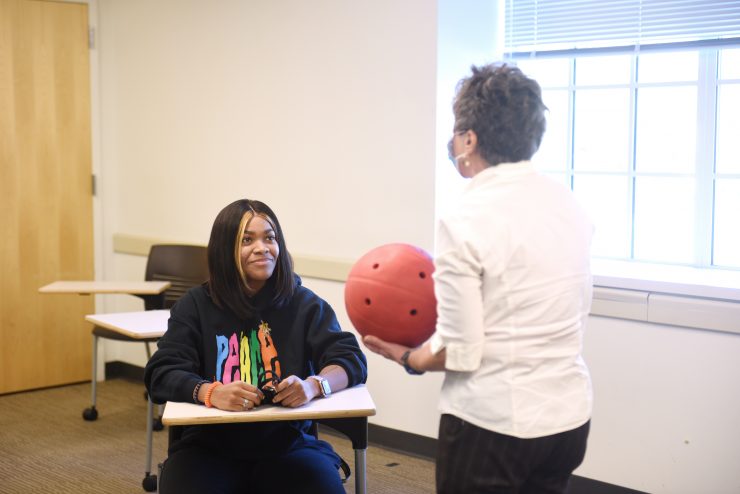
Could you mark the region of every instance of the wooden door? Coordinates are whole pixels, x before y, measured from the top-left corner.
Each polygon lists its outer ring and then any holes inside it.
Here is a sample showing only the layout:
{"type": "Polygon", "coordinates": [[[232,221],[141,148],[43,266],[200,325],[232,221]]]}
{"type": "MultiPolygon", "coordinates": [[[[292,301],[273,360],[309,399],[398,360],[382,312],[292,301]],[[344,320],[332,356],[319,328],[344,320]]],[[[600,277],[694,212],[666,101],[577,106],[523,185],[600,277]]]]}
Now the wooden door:
{"type": "Polygon", "coordinates": [[[55,280],[94,279],[92,213],[90,99],[87,4],[26,0],[0,0],[0,394],[91,379],[91,328],[83,316],[94,312],[94,302],[91,296],[38,294],[38,288],[55,280]]]}

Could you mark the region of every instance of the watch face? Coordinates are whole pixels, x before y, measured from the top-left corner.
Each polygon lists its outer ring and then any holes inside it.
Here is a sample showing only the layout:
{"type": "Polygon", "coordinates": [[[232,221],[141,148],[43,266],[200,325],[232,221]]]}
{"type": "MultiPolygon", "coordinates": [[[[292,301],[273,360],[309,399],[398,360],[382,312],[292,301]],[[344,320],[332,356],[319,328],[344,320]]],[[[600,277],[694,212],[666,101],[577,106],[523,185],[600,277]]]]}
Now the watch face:
{"type": "Polygon", "coordinates": [[[331,394],[331,389],[329,384],[327,380],[321,380],[320,383],[323,393],[324,396],[327,396],[331,394]]]}

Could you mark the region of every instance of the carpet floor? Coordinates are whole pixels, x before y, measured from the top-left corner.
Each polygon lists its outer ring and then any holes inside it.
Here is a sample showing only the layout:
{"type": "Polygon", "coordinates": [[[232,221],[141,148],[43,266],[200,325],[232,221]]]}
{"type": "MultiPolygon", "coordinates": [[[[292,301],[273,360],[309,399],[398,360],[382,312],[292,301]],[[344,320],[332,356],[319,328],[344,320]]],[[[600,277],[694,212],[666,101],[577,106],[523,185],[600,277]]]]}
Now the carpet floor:
{"type": "MultiPolygon", "coordinates": [[[[143,384],[123,379],[113,379],[99,383],[97,402],[100,417],[91,423],[82,419],[82,410],[90,404],[90,383],[72,385],[0,396],[0,494],[144,493],[142,482],[146,468],[146,403],[143,384]]],[[[434,464],[431,460],[407,455],[371,444],[367,451],[367,493],[388,494],[418,494],[434,492],[434,464]]],[[[339,454],[353,467],[354,455],[348,438],[323,432],[321,438],[331,443],[339,454]]],[[[157,464],[166,458],[167,434],[165,430],[154,433],[152,463],[152,473],[156,474],[157,464]]],[[[354,475],[346,485],[346,492],[354,493],[354,475]]]]}

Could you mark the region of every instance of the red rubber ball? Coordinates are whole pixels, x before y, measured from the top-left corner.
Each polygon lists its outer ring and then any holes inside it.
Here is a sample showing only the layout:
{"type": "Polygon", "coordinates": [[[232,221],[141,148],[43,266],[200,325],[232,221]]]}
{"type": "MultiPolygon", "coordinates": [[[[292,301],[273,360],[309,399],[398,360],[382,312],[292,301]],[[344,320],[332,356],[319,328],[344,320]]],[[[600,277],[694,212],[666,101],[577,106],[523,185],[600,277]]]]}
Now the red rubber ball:
{"type": "Polygon", "coordinates": [[[418,346],[429,338],[434,331],[437,317],[432,275],[434,268],[432,257],[423,249],[405,243],[393,243],[377,247],[361,257],[353,266],[348,276],[345,287],[345,304],[348,315],[356,330],[362,335],[374,335],[384,340],[412,347],[418,346]]]}

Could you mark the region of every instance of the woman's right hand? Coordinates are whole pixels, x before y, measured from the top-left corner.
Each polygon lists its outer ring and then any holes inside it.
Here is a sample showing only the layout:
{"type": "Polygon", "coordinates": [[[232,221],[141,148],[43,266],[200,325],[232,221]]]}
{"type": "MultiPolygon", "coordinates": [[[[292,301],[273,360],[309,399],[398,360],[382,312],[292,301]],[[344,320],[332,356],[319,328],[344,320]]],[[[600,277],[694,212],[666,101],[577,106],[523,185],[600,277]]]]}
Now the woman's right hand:
{"type": "Polygon", "coordinates": [[[260,405],[264,397],[262,391],[250,384],[240,381],[234,381],[228,384],[216,387],[212,392],[210,399],[211,404],[218,409],[232,411],[243,411],[252,409],[260,405]]]}

